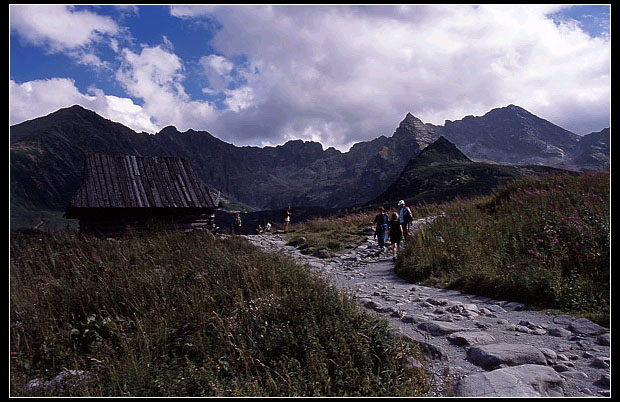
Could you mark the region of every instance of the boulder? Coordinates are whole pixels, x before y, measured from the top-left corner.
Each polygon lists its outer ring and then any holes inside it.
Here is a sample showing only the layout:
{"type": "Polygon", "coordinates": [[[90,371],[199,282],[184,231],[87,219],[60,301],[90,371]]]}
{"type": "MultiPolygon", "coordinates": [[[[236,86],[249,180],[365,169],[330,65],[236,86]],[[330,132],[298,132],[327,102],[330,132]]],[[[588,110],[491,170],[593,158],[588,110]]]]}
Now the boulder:
{"type": "Polygon", "coordinates": [[[488,333],[483,331],[473,331],[469,332],[459,332],[453,333],[447,336],[447,340],[452,343],[461,346],[469,346],[479,344],[487,344],[495,341],[494,337],[488,333]]]}
{"type": "Polygon", "coordinates": [[[488,372],[470,375],[457,382],[454,386],[454,395],[459,397],[564,397],[563,379],[550,367],[533,364],[526,364],[518,366],[498,369],[488,372]]]}
{"type": "Polygon", "coordinates": [[[486,369],[494,369],[504,365],[513,366],[527,364],[546,365],[546,359],[543,353],[537,348],[532,346],[521,344],[496,343],[498,344],[493,344],[474,346],[468,350],[468,357],[473,363],[486,369]]]}
{"type": "Polygon", "coordinates": [[[566,337],[572,334],[570,331],[563,328],[549,328],[548,333],[550,335],[556,337],[566,337]]]}
{"type": "Polygon", "coordinates": [[[420,330],[427,331],[433,336],[439,336],[462,331],[468,331],[467,328],[460,327],[454,324],[448,322],[438,321],[429,321],[418,324],[418,327],[420,330]]]}
{"type": "Polygon", "coordinates": [[[569,328],[572,331],[577,334],[592,336],[599,335],[607,331],[607,329],[585,318],[578,318],[570,323],[569,328]]]}

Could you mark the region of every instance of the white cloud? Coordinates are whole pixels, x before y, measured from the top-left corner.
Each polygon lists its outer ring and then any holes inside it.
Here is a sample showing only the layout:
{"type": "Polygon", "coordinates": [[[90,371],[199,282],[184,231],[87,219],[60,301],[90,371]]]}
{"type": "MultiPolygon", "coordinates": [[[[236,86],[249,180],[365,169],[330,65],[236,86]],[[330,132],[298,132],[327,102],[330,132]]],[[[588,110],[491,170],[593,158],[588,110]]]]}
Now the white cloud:
{"type": "Polygon", "coordinates": [[[219,92],[224,90],[234,79],[230,75],[234,67],[233,63],[222,56],[211,54],[211,55],[200,57],[199,64],[204,68],[204,73],[208,80],[209,84],[208,88],[203,89],[203,92],[219,92]]]}
{"type": "Polygon", "coordinates": [[[138,132],[143,131],[153,133],[159,130],[152,122],[150,118],[139,105],[134,104],[131,99],[105,95],[101,89],[91,88],[88,94],[84,94],[79,91],[72,79],[58,78],[44,80],[36,80],[18,84],[11,79],[9,83],[9,121],[11,125],[42,116],[72,105],[77,104],[94,111],[104,117],[125,125],[138,132]]]}
{"type": "Polygon", "coordinates": [[[171,14],[183,18],[215,17],[222,27],[210,44],[227,60],[242,55],[248,59],[247,88],[252,90],[253,113],[223,113],[215,123],[214,133],[243,142],[278,141],[307,133],[327,146],[333,145],[342,149],[352,142],[371,139],[383,134],[389,135],[408,111],[427,122],[441,124],[447,119],[455,120],[471,114],[482,114],[495,107],[516,104],[565,128],[581,134],[600,129],[607,125],[610,103],[610,70],[611,50],[609,40],[589,37],[576,24],[556,24],[545,15],[560,9],[560,5],[493,5],[475,6],[458,5],[454,6],[359,6],[355,7],[309,6],[194,6],[172,7],[171,14]],[[582,116],[583,124],[576,124],[576,116],[582,116]],[[584,116],[597,116],[596,122],[584,116]]]}
{"type": "Polygon", "coordinates": [[[116,35],[119,31],[119,27],[115,21],[108,17],[102,16],[86,11],[75,11],[72,6],[56,5],[10,5],[10,28],[19,33],[22,38],[35,45],[46,46],[53,52],[60,52],[87,46],[102,40],[105,35],[116,35]]]}
{"type": "Polygon", "coordinates": [[[183,131],[189,129],[206,129],[215,116],[215,109],[209,102],[191,100],[183,86],[184,77],[183,73],[184,67],[181,58],[157,45],[156,47],[144,47],[139,54],[135,53],[128,49],[123,49],[122,54],[123,61],[116,74],[116,79],[125,89],[129,95],[144,100],[143,108],[160,127],[172,125],[183,131]]]}
{"type": "Polygon", "coordinates": [[[200,18],[216,19],[219,27],[216,36],[207,43],[214,52],[187,62],[174,53],[173,43],[164,35],[160,46],[143,45],[139,50],[127,48],[122,36],[131,35],[127,27],[120,27],[109,18],[68,6],[10,5],[10,28],[23,39],[52,51],[66,53],[79,63],[116,72],[115,78],[128,97],[114,97],[94,87],[82,94],[71,79],[58,78],[20,83],[10,82],[10,124],[78,103],[138,131],[156,132],[169,123],[183,129],[207,130],[226,141],[240,145],[281,143],[290,138],[310,139],[344,150],[356,142],[391,134],[408,111],[426,122],[438,124],[473,114],[478,116],[496,107],[515,104],[580,135],[609,126],[611,87],[611,49],[609,37],[594,38],[584,33],[578,24],[555,22],[545,16],[560,9],[559,5],[527,5],[441,6],[173,6],[170,15],[194,22],[200,18]],[[190,70],[198,66],[209,84],[201,91],[220,100],[227,109],[221,111],[208,101],[193,99],[186,90],[186,62],[190,70]],[[120,67],[100,58],[93,46],[103,41],[117,54],[120,67]]]}
{"type": "Polygon", "coordinates": [[[230,110],[238,112],[248,108],[253,105],[254,97],[253,90],[249,87],[245,86],[232,90],[225,90],[226,98],[225,103],[230,110]]]}

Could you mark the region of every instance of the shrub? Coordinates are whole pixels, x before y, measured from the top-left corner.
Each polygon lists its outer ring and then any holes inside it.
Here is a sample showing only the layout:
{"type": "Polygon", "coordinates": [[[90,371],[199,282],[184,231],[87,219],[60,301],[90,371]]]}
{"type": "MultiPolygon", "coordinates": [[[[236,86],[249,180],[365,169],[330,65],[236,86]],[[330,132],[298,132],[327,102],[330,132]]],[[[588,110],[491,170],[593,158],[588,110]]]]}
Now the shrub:
{"type": "Polygon", "coordinates": [[[536,307],[558,309],[592,316],[600,322],[607,322],[609,312],[610,258],[609,172],[584,172],[578,175],[548,175],[525,178],[501,187],[491,196],[456,201],[442,205],[445,214],[417,233],[405,249],[396,266],[398,274],[412,281],[422,281],[428,284],[446,286],[491,297],[508,298],[526,303],[536,307]]]}

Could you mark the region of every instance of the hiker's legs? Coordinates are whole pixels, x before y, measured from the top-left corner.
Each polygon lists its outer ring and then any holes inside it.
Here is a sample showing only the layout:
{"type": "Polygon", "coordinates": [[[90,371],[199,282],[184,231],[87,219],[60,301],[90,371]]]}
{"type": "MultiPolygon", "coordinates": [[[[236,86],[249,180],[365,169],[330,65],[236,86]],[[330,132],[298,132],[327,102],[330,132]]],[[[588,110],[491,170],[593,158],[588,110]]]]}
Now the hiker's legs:
{"type": "Polygon", "coordinates": [[[409,236],[409,224],[405,223],[401,223],[401,225],[403,233],[403,238],[405,242],[408,240],[409,236]]]}

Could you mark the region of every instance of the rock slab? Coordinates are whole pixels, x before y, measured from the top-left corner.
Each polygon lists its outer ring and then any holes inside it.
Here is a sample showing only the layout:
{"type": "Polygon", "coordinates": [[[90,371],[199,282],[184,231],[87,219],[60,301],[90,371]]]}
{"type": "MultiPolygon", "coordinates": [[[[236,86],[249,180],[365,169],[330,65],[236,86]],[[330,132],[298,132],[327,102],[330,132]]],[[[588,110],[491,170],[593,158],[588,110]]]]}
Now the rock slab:
{"type": "Polygon", "coordinates": [[[457,382],[453,389],[456,397],[557,397],[564,396],[563,385],[563,379],[550,367],[533,364],[526,364],[518,366],[498,369],[492,371],[470,375],[457,382]]]}
{"type": "Polygon", "coordinates": [[[498,368],[503,365],[514,366],[527,364],[546,365],[546,358],[539,348],[522,344],[494,343],[496,344],[480,345],[471,347],[468,352],[468,357],[473,363],[486,369],[491,369],[498,368]]]}

